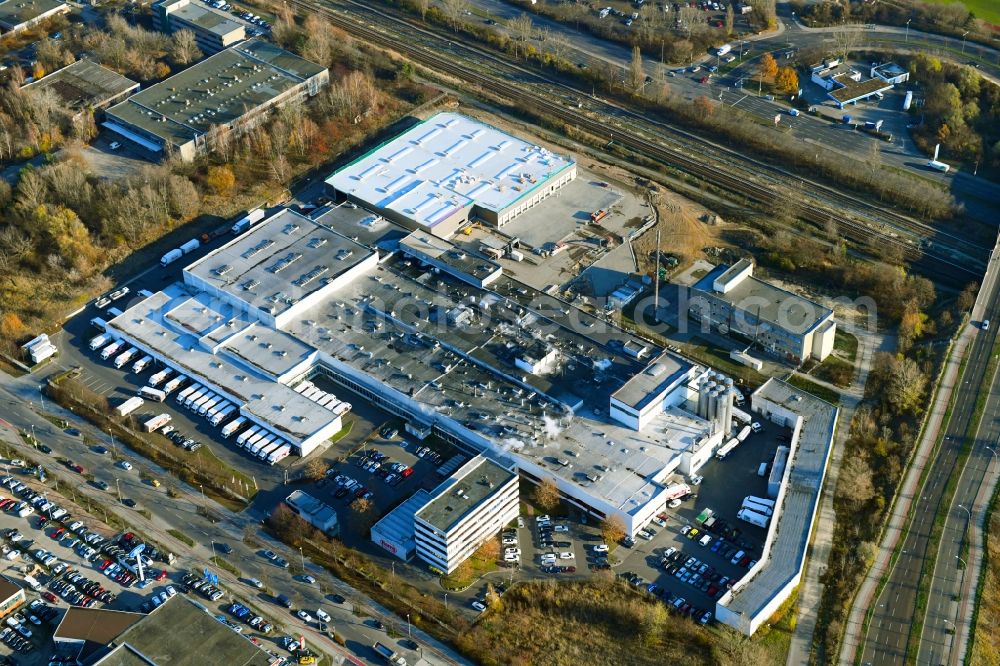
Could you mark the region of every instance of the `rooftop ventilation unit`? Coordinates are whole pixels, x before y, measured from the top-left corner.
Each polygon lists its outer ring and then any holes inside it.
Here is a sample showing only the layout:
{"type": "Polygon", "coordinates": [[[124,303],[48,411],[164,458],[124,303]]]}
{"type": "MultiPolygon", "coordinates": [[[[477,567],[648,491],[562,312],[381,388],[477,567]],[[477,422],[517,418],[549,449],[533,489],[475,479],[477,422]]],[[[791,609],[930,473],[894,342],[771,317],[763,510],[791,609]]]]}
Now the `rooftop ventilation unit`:
{"type": "Polygon", "coordinates": [[[275,244],[272,239],[265,239],[256,245],[250,248],[241,255],[243,259],[248,259],[254,256],[260,252],[267,249],[275,244]]]}
{"type": "Polygon", "coordinates": [[[251,279],[243,284],[243,290],[251,290],[260,285],[260,281],[256,279],[251,279]]]}
{"type": "Polygon", "coordinates": [[[233,267],[227,264],[217,268],[215,272],[217,275],[222,276],[232,271],[233,267]]]}

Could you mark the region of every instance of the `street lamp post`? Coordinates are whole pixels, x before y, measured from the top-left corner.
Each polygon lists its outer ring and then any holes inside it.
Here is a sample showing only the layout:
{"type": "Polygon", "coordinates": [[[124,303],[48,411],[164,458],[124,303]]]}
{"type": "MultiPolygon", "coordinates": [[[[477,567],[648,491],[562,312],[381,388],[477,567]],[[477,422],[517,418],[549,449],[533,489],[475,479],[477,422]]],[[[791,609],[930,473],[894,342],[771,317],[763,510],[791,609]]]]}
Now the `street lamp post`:
{"type": "Polygon", "coordinates": [[[299,549],[300,553],[300,560],[303,572],[305,573],[305,571],[304,556],[302,547],[300,545],[299,549]]]}
{"type": "Polygon", "coordinates": [[[203,486],[202,484],[199,484],[199,489],[200,489],[203,500],[204,501],[206,501],[203,486]]]}
{"type": "Polygon", "coordinates": [[[408,639],[412,640],[411,628],[410,619],[410,615],[408,612],[406,615],[407,623],[407,627],[408,639]]]}
{"type": "Polygon", "coordinates": [[[905,42],[908,43],[908,32],[910,23],[913,19],[908,19],[906,23],[906,31],[905,42]]]}
{"type": "Polygon", "coordinates": [[[446,612],[448,609],[448,593],[444,593],[444,601],[446,609],[446,612]]]}
{"type": "Polygon", "coordinates": [[[963,31],[962,39],[963,37],[962,48],[962,54],[964,55],[965,48],[966,42],[966,37],[969,31],[968,30],[964,32],[963,31]]]}

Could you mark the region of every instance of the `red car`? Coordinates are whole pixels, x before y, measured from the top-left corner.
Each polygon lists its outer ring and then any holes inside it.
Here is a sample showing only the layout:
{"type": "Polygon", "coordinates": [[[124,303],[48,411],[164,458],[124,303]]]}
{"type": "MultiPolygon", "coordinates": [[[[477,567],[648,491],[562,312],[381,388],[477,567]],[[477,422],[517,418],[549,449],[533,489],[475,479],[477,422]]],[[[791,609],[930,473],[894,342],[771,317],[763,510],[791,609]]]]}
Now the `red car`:
{"type": "Polygon", "coordinates": [[[81,465],[75,463],[70,465],[71,469],[76,472],[82,474],[83,474],[85,470],[84,469],[81,465]]]}
{"type": "Polygon", "coordinates": [[[164,570],[162,570],[156,575],[155,580],[158,582],[164,580],[167,576],[167,572],[164,568],[164,570]]]}
{"type": "Polygon", "coordinates": [[[408,468],[404,469],[401,474],[404,478],[409,476],[413,473],[413,469],[408,467],[408,468]]]}
{"type": "Polygon", "coordinates": [[[699,83],[703,84],[707,84],[707,83],[709,80],[710,79],[706,76],[699,78],[699,83]]]}
{"type": "Polygon", "coordinates": [[[112,560],[110,559],[105,559],[99,566],[99,570],[103,571],[111,564],[112,560]]]}
{"type": "Polygon", "coordinates": [[[58,528],[50,537],[54,540],[59,540],[65,532],[65,528],[58,528]]]}
{"type": "Polygon", "coordinates": [[[48,518],[44,516],[39,516],[38,519],[38,527],[42,527],[47,522],[48,518]]]}
{"type": "Polygon", "coordinates": [[[58,602],[58,598],[52,592],[44,591],[41,596],[48,601],[52,603],[58,602]]]}

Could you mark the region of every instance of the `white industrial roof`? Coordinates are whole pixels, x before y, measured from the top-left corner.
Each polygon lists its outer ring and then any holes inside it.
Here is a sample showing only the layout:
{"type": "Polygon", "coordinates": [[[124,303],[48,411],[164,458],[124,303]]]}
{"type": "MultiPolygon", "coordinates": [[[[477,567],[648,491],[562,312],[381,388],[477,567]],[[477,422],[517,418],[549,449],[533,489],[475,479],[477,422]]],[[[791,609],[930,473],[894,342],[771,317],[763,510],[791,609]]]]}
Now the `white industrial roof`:
{"type": "Polygon", "coordinates": [[[446,112],[436,115],[377,148],[332,175],[326,182],[340,192],[350,195],[380,209],[389,209],[427,228],[432,228],[472,204],[493,211],[504,210],[574,163],[570,158],[558,155],[463,115],[446,112]]]}

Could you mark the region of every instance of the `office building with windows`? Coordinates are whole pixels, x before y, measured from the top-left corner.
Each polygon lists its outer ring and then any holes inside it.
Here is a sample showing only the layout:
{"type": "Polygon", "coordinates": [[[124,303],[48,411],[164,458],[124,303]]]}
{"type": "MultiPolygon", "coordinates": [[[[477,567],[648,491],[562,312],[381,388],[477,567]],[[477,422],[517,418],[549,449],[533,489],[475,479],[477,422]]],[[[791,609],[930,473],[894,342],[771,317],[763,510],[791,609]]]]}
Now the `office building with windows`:
{"type": "Polygon", "coordinates": [[[416,554],[423,560],[446,573],[450,573],[473,554],[488,538],[495,537],[503,527],[517,518],[519,509],[518,474],[483,456],[475,456],[431,492],[431,498],[414,515],[414,527],[416,554]]]}

